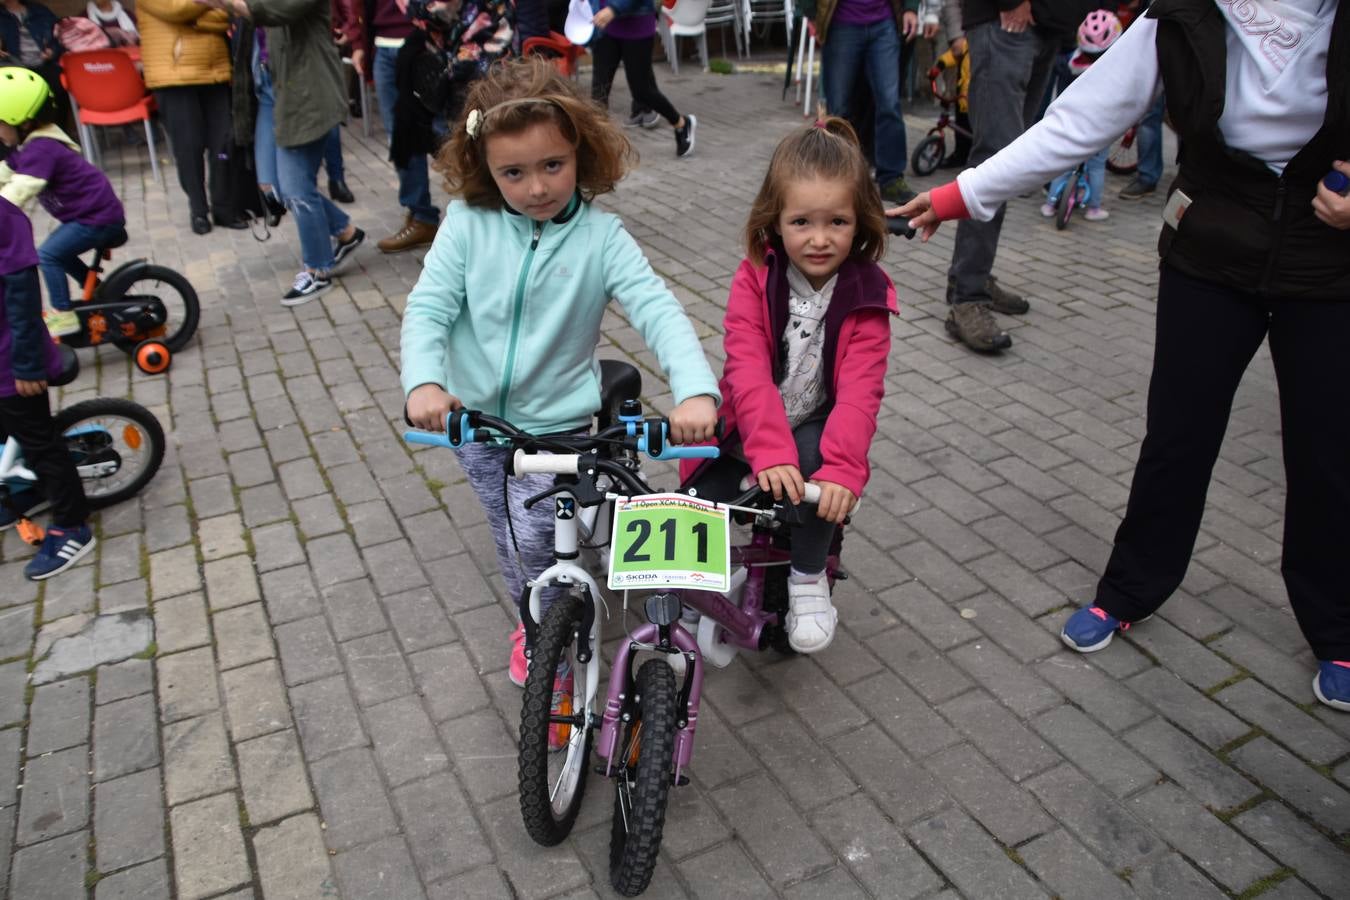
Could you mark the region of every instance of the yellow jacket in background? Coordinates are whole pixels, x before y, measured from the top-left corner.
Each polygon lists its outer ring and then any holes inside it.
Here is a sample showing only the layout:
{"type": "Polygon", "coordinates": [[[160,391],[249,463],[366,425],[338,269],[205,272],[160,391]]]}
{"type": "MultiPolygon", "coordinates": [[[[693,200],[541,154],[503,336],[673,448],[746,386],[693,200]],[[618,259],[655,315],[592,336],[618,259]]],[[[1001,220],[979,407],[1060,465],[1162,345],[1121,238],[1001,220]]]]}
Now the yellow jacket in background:
{"type": "Polygon", "coordinates": [[[151,89],[180,86],[228,83],[231,78],[231,63],[228,42],[225,35],[229,24],[228,16],[221,10],[209,9],[190,0],[137,0],[135,8],[141,33],[141,49],[146,85],[151,89]]]}

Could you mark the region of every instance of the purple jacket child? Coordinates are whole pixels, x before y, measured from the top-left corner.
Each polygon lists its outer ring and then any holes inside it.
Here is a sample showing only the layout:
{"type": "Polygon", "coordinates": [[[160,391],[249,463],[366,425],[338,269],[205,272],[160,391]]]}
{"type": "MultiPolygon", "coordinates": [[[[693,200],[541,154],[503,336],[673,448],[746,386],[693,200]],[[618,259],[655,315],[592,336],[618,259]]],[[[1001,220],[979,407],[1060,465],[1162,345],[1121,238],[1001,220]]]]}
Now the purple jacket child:
{"type": "Polygon", "coordinates": [[[33,239],[32,225],[22,209],[0,196],[0,397],[16,397],[15,380],[41,381],[56,377],[61,368],[57,347],[51,338],[42,318],[42,300],[37,268],[38,258],[33,239]]]}

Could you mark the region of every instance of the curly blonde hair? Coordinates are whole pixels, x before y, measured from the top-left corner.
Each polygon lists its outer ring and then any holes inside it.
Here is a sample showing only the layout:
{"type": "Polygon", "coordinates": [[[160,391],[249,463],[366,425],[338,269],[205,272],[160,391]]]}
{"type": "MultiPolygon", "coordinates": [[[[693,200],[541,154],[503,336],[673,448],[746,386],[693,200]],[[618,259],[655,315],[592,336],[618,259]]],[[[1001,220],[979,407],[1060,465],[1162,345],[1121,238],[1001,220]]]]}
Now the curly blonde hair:
{"type": "Polygon", "coordinates": [[[745,226],[744,239],[748,257],[756,265],[764,265],[766,251],[772,246],[777,234],[777,224],[784,205],[787,186],[790,182],[808,179],[840,180],[853,185],[857,223],[851,254],[879,262],[885,253],[887,230],[879,192],[873,183],[855,131],[845,119],[829,117],[822,121],[796,130],[783,139],[775,150],[745,226]]]}
{"type": "Polygon", "coordinates": [[[469,206],[500,210],[506,203],[491,174],[486,158],[487,140],[494,134],[516,134],[537,123],[552,123],[577,152],[577,187],[584,201],[590,202],[597,196],[611,192],[638,158],[627,138],[600,107],[581,94],[576,84],[562,77],[550,63],[537,56],[495,64],[484,77],[472,85],[450,139],[443,144],[434,161],[434,168],[443,174],[446,191],[461,196],[469,206]],[[475,133],[471,137],[466,123],[477,112],[475,133]]]}

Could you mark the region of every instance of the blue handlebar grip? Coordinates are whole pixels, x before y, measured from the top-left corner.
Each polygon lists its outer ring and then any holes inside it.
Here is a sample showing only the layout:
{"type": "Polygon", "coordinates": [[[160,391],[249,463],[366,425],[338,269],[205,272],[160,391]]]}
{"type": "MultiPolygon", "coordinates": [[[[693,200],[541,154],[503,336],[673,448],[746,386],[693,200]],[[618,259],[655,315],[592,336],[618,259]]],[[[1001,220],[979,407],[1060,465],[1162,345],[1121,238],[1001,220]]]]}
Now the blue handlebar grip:
{"type": "Polygon", "coordinates": [[[447,412],[445,426],[445,440],[440,445],[456,449],[473,440],[473,430],[470,425],[468,412],[463,410],[447,412]],[[459,424],[460,440],[457,444],[451,437],[451,419],[457,415],[459,416],[459,424]]]}
{"type": "Polygon", "coordinates": [[[435,446],[452,447],[447,436],[448,435],[422,431],[405,431],[403,436],[406,442],[417,444],[423,444],[435,446]]]}
{"type": "Polygon", "coordinates": [[[683,446],[667,445],[661,455],[652,458],[662,460],[689,458],[719,458],[719,447],[710,445],[704,446],[683,446]]]}
{"type": "Polygon", "coordinates": [[[1333,192],[1345,196],[1350,189],[1350,178],[1338,170],[1332,170],[1323,178],[1323,183],[1327,188],[1333,192]]]}

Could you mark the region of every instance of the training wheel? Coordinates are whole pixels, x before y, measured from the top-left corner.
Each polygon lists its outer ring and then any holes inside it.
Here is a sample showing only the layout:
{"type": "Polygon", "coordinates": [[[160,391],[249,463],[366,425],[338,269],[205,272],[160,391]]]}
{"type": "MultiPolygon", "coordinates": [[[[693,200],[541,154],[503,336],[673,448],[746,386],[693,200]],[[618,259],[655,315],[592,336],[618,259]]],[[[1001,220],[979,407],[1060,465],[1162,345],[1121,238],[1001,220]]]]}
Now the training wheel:
{"type": "Polygon", "coordinates": [[[137,367],[146,374],[160,374],[167,370],[171,362],[172,354],[166,344],[157,340],[146,340],[137,345],[134,352],[134,360],[137,367]]]}

